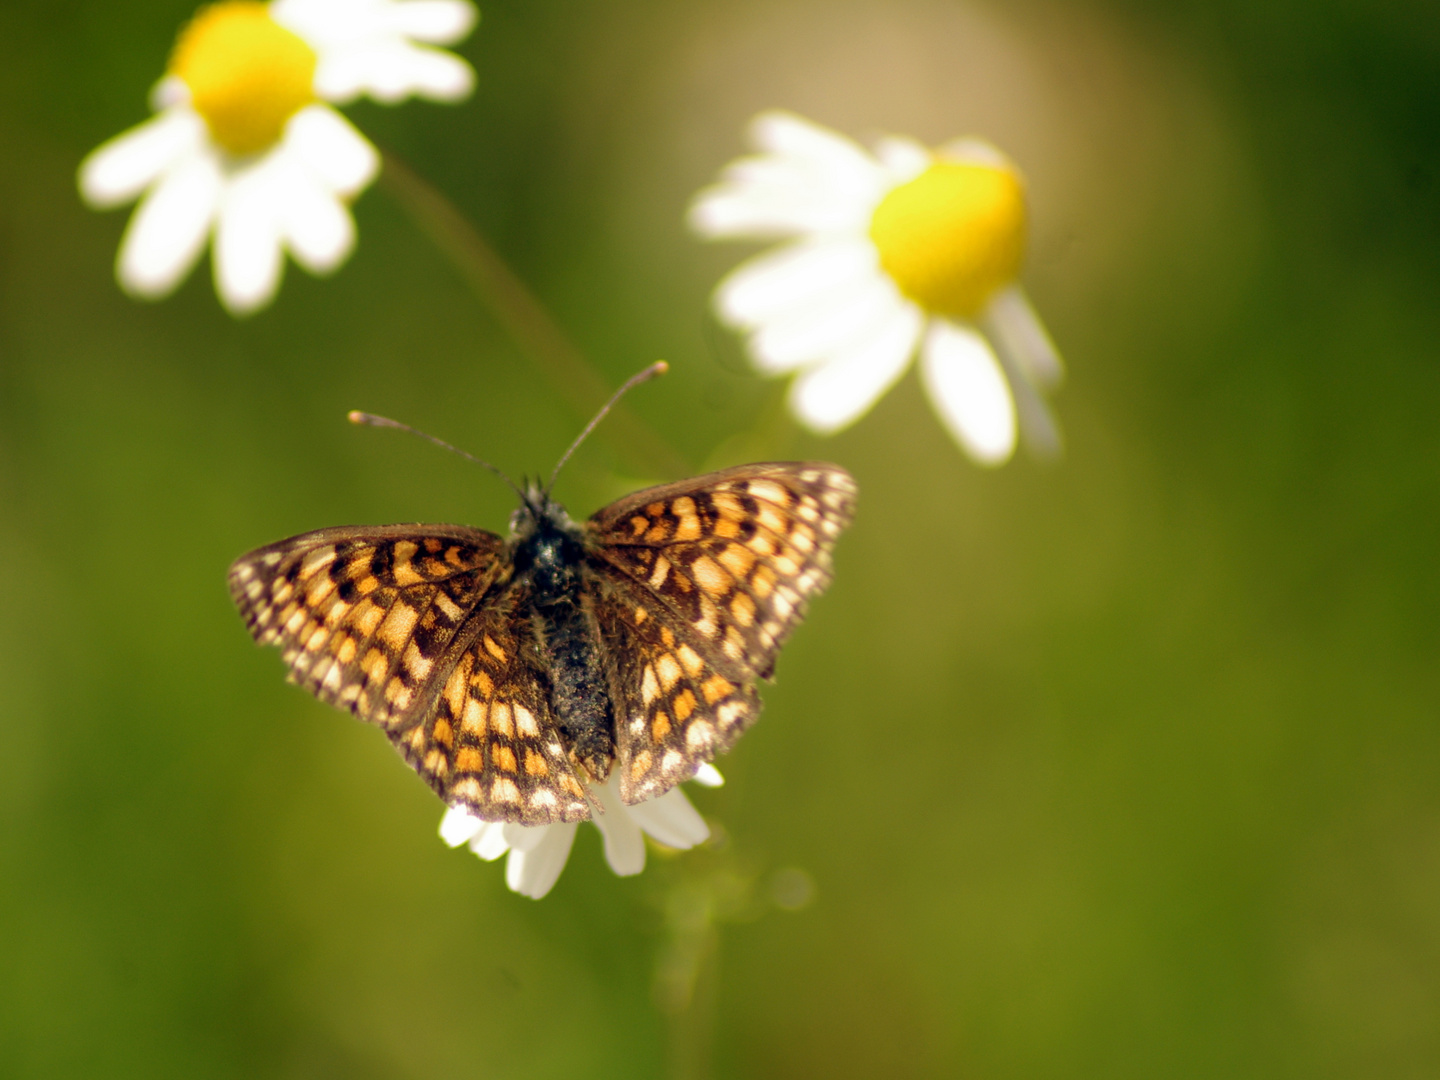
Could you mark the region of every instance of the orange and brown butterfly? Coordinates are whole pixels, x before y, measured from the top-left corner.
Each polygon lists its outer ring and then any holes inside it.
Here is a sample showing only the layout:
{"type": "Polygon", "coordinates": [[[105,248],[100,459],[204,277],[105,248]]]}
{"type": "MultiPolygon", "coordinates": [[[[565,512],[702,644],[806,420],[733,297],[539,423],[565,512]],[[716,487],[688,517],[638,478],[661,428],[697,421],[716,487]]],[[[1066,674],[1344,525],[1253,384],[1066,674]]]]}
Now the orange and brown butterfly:
{"type": "MultiPolygon", "coordinates": [[[[771,675],[777,651],[831,577],[831,548],[853,516],[856,487],[846,471],[828,463],[790,462],[745,465],[633,493],[577,524],[538,482],[526,485],[506,537],[466,526],[418,524],[325,528],[260,548],[236,560],[229,573],[230,591],[256,641],[279,646],[293,682],[383,729],[405,759],[445,801],[485,820],[537,825],[590,818],[589,788],[618,771],[620,798],[630,805],[658,796],[731,747],[760,712],[755,682],[771,675]]],[[[664,368],[658,364],[635,377],[621,391],[664,368]]],[[[357,413],[361,421],[404,426],[357,413]]]]}

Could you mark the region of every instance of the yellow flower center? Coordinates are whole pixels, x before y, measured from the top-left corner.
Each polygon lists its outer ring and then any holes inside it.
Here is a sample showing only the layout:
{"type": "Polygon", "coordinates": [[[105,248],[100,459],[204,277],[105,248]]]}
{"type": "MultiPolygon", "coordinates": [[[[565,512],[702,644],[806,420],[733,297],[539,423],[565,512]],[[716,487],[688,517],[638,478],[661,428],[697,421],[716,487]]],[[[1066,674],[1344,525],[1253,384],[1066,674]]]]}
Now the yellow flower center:
{"type": "Polygon", "coordinates": [[[921,175],[889,192],[873,213],[869,233],[878,250],[882,267],[903,293],[929,312],[964,317],[974,316],[998,289],[1016,278],[1023,260],[1026,226],[1023,183],[1013,170],[982,164],[936,161],[921,175]]]}
{"type": "Polygon", "coordinates": [[[223,0],[201,10],[181,32],[171,57],[169,71],[188,86],[193,107],[204,118],[215,141],[235,155],[247,155],[266,149],[277,143],[290,116],[314,100],[313,81],[317,58],[312,48],[294,33],[275,22],[268,13],[267,4],[253,0],[223,0]]]}

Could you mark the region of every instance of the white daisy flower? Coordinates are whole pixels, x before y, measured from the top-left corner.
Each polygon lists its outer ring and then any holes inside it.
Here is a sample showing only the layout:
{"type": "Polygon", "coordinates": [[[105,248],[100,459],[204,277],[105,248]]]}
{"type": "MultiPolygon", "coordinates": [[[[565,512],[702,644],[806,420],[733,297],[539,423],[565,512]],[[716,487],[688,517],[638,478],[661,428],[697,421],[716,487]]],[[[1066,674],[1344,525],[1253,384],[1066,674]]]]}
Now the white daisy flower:
{"type": "MultiPolygon", "coordinates": [[[[451,848],[467,844],[476,855],[490,862],[508,851],[505,882],[512,891],[536,899],[544,897],[556,883],[569,856],[578,824],[574,822],[529,827],[510,823],[483,821],[457,805],[447,810],[439,827],[440,836],[451,848]]],[[[646,855],[642,832],[669,847],[685,851],[709,838],[709,828],[678,786],[652,800],[629,806],[620,800],[617,773],[613,773],[605,785],[589,789],[590,800],[604,810],[590,818],[601,831],[607,860],[615,874],[628,877],[643,871],[646,855]]],[[[713,765],[705,764],[693,779],[702,786],[719,787],[724,781],[713,765]]]]}
{"type": "Polygon", "coordinates": [[[767,112],[754,119],[749,135],[761,153],[729,164],[717,184],[698,193],[689,211],[690,226],[704,237],[788,241],[738,267],[717,286],[714,305],[721,320],[745,333],[755,366],[766,374],[797,373],[788,400],[798,420],[819,433],[836,432],[857,420],[900,378],[918,348],[923,385],[943,423],[964,450],[980,464],[998,465],[1012,456],[1018,428],[1037,452],[1058,452],[1060,436],[1042,396],[1062,379],[1061,358],[1017,282],[1023,256],[1027,219],[1022,178],[1009,160],[988,143],[966,139],[932,151],[907,138],[881,139],[873,155],[842,135],[785,112],[767,112]]]}
{"type": "Polygon", "coordinates": [[[353,248],[356,230],[347,204],[377,175],[380,157],[374,147],[331,106],[364,94],[391,103],[413,94],[444,102],[463,98],[473,87],[474,73],[465,60],[432,46],[457,41],[470,31],[477,14],[468,0],[223,0],[200,10],[179,35],[165,75],[151,93],[155,117],[99,146],[79,167],[79,189],[90,206],[105,209],[141,199],[127,227],[117,259],[117,278],[129,294],[159,299],[177,288],[212,239],[215,285],[222,302],[235,315],[255,310],[271,301],[281,281],[285,251],[311,273],[326,274],[340,265],[353,248]]]}

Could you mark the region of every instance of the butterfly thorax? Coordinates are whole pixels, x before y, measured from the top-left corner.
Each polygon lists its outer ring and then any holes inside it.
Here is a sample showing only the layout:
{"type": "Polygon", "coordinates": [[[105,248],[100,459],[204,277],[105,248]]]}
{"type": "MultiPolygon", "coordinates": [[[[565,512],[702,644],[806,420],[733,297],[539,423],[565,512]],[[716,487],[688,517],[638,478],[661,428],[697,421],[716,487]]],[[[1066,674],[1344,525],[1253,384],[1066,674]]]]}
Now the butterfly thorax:
{"type": "Polygon", "coordinates": [[[547,661],[550,703],[572,762],[585,770],[595,782],[603,782],[609,774],[615,751],[612,703],[603,643],[590,596],[584,587],[585,535],[560,505],[532,487],[512,519],[514,575],[512,586],[528,609],[535,642],[547,661]]]}

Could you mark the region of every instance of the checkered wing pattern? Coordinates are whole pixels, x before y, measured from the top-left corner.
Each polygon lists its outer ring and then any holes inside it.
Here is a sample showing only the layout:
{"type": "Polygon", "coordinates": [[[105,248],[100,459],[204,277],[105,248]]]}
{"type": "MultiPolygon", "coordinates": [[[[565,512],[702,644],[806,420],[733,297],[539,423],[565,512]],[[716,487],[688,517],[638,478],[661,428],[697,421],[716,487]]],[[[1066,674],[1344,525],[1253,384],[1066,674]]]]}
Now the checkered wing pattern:
{"type": "Polygon", "coordinates": [[[383,728],[405,759],[449,805],[463,805],[482,818],[536,824],[589,817],[583,791],[561,748],[535,655],[516,632],[525,595],[510,589],[500,605],[491,598],[510,573],[500,536],[452,525],[400,525],[386,527],[336,528],[305,534],[255,551],[237,560],[230,572],[230,591],[257,641],[280,646],[292,679],[319,697],[383,728]]]}
{"type": "Polygon", "coordinates": [[[548,682],[530,636],[516,632],[529,624],[515,614],[525,606],[525,596],[511,593],[503,606],[483,609],[466,629],[469,642],[443,683],[435,708],[408,730],[391,734],[400,752],[450,806],[463,805],[479,818],[533,825],[589,819],[591,813],[584,790],[567,757],[547,695],[548,682]]]}
{"type": "Polygon", "coordinates": [[[645,801],[693,775],[699,766],[729,748],[759,712],[754,680],[771,675],[777,650],[804,615],[809,601],[830,583],[832,545],[853,516],[856,487],[849,474],[834,466],[815,462],[748,465],[636,493],[601,510],[590,519],[598,614],[616,664],[623,716],[616,715],[617,764],[624,801],[645,801]]]}

